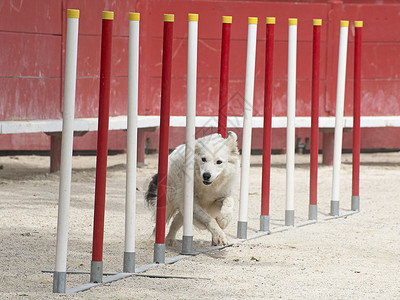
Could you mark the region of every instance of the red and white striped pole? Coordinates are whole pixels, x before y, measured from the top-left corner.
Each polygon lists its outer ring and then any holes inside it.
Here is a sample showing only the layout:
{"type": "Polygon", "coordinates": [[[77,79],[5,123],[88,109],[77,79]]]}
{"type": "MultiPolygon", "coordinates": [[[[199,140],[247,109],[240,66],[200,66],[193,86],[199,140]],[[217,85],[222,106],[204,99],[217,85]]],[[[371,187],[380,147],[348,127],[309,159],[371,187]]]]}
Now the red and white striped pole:
{"type": "Polygon", "coordinates": [[[225,139],[227,135],[227,99],[228,93],[229,71],[229,63],[230,43],[232,16],[223,16],[222,19],[223,24],[222,29],[222,35],[221,58],[220,81],[220,92],[219,105],[218,128],[218,133],[225,139]]]}
{"type": "Polygon", "coordinates": [[[363,21],[355,21],[354,25],[355,27],[355,41],[354,64],[354,93],[353,116],[353,141],[352,178],[352,195],[351,210],[355,211],[359,211],[360,207],[359,185],[360,155],[360,119],[361,111],[360,113],[361,91],[361,45],[362,33],[363,21]]]}
{"type": "Polygon", "coordinates": [[[112,41],[112,29],[114,13],[109,11],[103,11],[102,16],[102,29],[101,52],[100,82],[99,103],[98,133],[97,148],[96,180],[95,189],[94,220],[93,234],[92,255],[90,279],[91,282],[102,282],[103,270],[103,264],[102,260],[103,254],[104,223],[105,207],[106,181],[108,142],[109,112],[110,87],[111,79],[111,63],[112,41]]]}
{"type": "Polygon", "coordinates": [[[260,231],[269,232],[270,214],[269,216],[270,200],[270,178],[271,158],[272,112],[272,93],[273,69],[274,37],[275,17],[266,17],[266,56],[265,78],[264,111],[263,141],[263,152],[262,175],[262,199],[261,206],[260,227],[260,231]]]}
{"type": "Polygon", "coordinates": [[[309,215],[309,220],[317,220],[318,216],[317,201],[318,173],[318,150],[319,132],[319,82],[320,60],[320,32],[322,23],[322,19],[313,19],[313,53],[312,76],[312,97],[311,120],[311,137],[310,160],[310,192],[309,215]]]}
{"type": "Polygon", "coordinates": [[[173,29],[174,19],[174,14],[164,14],[163,54],[162,63],[162,76],[161,99],[160,126],[159,151],[158,172],[157,202],[156,221],[156,236],[154,248],[154,262],[159,263],[165,263],[165,234],[166,212],[167,190],[168,163],[169,139],[170,104],[171,82],[172,56],[173,29]]]}

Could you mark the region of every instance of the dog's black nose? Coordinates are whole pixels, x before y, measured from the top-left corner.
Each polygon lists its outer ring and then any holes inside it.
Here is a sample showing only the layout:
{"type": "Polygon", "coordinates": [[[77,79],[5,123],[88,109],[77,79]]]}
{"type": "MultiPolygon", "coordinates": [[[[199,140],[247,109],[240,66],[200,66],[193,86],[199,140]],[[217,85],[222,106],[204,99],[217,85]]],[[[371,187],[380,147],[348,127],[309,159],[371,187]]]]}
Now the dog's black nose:
{"type": "Polygon", "coordinates": [[[211,174],[209,172],[205,172],[204,174],[203,172],[203,178],[206,182],[207,181],[211,178],[211,174]]]}

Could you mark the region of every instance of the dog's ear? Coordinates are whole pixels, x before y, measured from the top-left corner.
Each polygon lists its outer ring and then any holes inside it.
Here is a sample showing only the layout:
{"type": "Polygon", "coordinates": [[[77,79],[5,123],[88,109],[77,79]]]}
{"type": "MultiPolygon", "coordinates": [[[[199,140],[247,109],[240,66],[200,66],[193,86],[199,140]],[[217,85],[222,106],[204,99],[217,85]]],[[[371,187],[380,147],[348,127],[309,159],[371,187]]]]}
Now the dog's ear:
{"type": "Polygon", "coordinates": [[[237,146],[237,135],[233,131],[229,131],[226,140],[226,144],[230,149],[232,153],[232,154],[239,155],[239,152],[237,146]]]}
{"type": "Polygon", "coordinates": [[[228,134],[227,139],[231,139],[231,138],[235,140],[236,141],[237,141],[237,137],[236,133],[232,131],[228,131],[228,134]]]}

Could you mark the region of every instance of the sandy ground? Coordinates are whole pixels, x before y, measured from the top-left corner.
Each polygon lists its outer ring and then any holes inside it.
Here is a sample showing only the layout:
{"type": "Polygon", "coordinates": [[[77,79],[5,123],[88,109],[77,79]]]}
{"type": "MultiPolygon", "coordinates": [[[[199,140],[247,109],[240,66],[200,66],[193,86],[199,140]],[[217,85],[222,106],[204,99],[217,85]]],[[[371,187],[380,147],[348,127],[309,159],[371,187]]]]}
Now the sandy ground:
{"type": "MultiPolygon", "coordinates": [[[[400,223],[398,217],[400,210],[400,153],[382,153],[378,154],[361,154],[361,213],[323,222],[330,210],[332,168],[321,165],[319,169],[319,222],[308,226],[295,228],[247,241],[242,244],[188,258],[171,265],[161,265],[146,272],[148,274],[196,277],[192,279],[131,277],[75,294],[57,295],[52,293],[52,275],[41,270],[54,270],[59,174],[48,174],[49,158],[37,156],[0,157],[0,299],[46,299],[50,298],[115,299],[305,299],[400,299],[400,223]]],[[[69,238],[68,270],[90,271],[95,174],[95,157],[77,156],[73,160],[73,175],[69,238]]],[[[122,272],[124,244],[125,155],[109,156],[104,254],[104,272],[122,272]]],[[[148,155],[145,167],[138,169],[137,237],[136,254],[138,267],[152,263],[154,241],[150,238],[153,227],[152,214],[145,206],[143,194],[152,174],[156,172],[157,155],[148,155]]],[[[285,191],[285,155],[273,155],[272,160],[271,227],[274,232],[284,229],[285,191]]],[[[296,225],[308,220],[309,155],[297,155],[295,175],[296,200],[296,225]]],[[[254,236],[259,228],[261,170],[261,156],[252,156],[249,201],[249,237],[254,236]]],[[[351,188],[351,155],[342,156],[341,185],[341,212],[350,210],[351,188]]],[[[210,233],[196,230],[194,249],[210,247],[210,233]]],[[[89,282],[89,275],[67,275],[67,289],[89,282]]],[[[235,241],[237,221],[237,217],[226,230],[231,240],[235,241]]],[[[175,248],[167,248],[166,258],[178,256],[181,246],[180,240],[175,248]]],[[[239,192],[238,186],[235,193],[237,199],[239,192]]]]}

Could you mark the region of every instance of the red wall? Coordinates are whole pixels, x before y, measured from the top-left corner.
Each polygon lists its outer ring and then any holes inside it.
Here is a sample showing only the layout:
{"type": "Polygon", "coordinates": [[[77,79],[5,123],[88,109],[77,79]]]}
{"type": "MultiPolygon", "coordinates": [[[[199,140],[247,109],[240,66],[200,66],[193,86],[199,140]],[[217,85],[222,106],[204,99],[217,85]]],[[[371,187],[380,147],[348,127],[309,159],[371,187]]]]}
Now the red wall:
{"type": "MultiPolygon", "coordinates": [[[[243,113],[244,82],[248,15],[259,17],[254,108],[254,115],[263,116],[264,57],[265,45],[265,16],[276,16],[273,106],[273,116],[286,116],[287,60],[287,18],[298,17],[298,47],[296,115],[310,116],[311,80],[312,18],[319,18],[323,20],[322,32],[320,98],[320,114],[328,116],[335,114],[335,108],[339,23],[341,19],[350,20],[345,109],[345,115],[352,115],[354,29],[353,20],[364,20],[362,70],[362,115],[400,115],[400,87],[399,83],[400,63],[398,56],[400,52],[400,36],[395,29],[400,11],[400,4],[394,1],[304,1],[293,3],[289,1],[170,1],[156,0],[120,1],[116,2],[89,0],[33,0],[3,2],[0,7],[0,120],[7,120],[62,118],[63,73],[66,32],[66,8],[80,8],[76,117],[96,117],[98,110],[101,10],[115,11],[110,115],[126,115],[128,59],[128,11],[141,12],[140,35],[140,96],[139,111],[142,115],[159,114],[160,100],[162,43],[162,14],[175,13],[172,95],[171,113],[175,115],[184,115],[186,98],[187,20],[187,13],[199,13],[199,40],[197,114],[202,115],[216,115],[218,110],[221,19],[223,15],[233,15],[228,100],[228,114],[239,116],[243,113]]],[[[400,129],[362,129],[362,148],[389,148],[400,147],[400,129]],[[382,136],[388,137],[382,142],[382,136]]],[[[0,149],[49,149],[49,138],[43,134],[29,135],[0,135],[0,149]]],[[[75,139],[75,149],[95,149],[95,132],[75,139]]],[[[120,149],[125,147],[124,132],[111,133],[110,148],[120,149]]],[[[284,148],[285,141],[284,130],[275,130],[272,148],[284,148]]],[[[171,139],[171,148],[184,141],[184,129],[174,129],[171,139]]],[[[253,148],[261,148],[261,130],[254,130],[253,148]]],[[[309,136],[309,130],[297,130],[297,137],[309,136]]],[[[345,133],[344,146],[350,147],[351,136],[345,133]]],[[[157,146],[156,134],[150,134],[153,147],[157,146]]]]}

